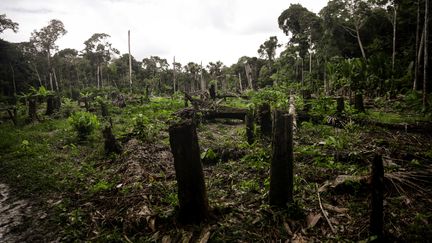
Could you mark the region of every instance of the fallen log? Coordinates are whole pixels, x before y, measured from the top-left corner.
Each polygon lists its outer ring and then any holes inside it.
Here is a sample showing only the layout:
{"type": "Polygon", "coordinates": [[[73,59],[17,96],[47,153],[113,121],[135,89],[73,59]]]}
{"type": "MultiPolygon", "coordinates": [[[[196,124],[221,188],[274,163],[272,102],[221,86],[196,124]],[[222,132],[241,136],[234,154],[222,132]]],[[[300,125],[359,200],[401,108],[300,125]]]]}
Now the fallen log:
{"type": "Polygon", "coordinates": [[[244,120],[246,115],[248,111],[247,109],[242,109],[226,107],[219,107],[219,108],[212,110],[202,110],[204,120],[205,119],[215,119],[219,118],[224,119],[235,119],[244,120]]]}

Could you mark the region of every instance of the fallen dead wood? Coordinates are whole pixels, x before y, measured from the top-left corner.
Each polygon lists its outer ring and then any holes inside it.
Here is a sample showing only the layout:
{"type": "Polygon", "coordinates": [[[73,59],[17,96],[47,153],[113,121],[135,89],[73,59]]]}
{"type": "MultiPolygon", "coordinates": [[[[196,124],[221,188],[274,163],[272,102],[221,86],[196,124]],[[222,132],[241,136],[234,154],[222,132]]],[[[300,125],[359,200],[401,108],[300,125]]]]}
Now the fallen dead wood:
{"type": "Polygon", "coordinates": [[[204,119],[219,119],[217,118],[224,119],[237,119],[244,120],[248,110],[247,109],[243,109],[227,107],[218,107],[217,109],[203,110],[201,110],[204,119]]]}

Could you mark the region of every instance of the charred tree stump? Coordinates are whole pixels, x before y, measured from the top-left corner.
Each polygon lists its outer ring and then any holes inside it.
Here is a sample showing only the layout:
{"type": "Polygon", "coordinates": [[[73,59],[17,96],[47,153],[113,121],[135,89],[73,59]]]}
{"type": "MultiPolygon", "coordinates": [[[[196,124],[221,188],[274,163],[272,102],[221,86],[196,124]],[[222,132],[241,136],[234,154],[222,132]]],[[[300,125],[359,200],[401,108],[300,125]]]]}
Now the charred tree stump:
{"type": "Polygon", "coordinates": [[[384,195],[383,197],[384,189],[384,170],[382,156],[376,155],[373,160],[372,164],[371,181],[372,190],[371,205],[370,227],[370,231],[371,235],[377,236],[381,238],[383,234],[383,209],[384,211],[383,205],[384,195]]]}
{"type": "Polygon", "coordinates": [[[179,220],[183,223],[199,223],[206,219],[209,215],[208,202],[206,191],[202,166],[200,159],[200,152],[195,125],[189,120],[184,121],[170,126],[169,129],[170,144],[174,159],[174,164],[176,175],[178,190],[178,197],[180,209],[179,212],[179,220]]]}
{"type": "Polygon", "coordinates": [[[365,112],[364,104],[363,102],[363,98],[362,94],[357,94],[355,95],[354,104],[354,108],[359,112],[365,112]]]}
{"type": "Polygon", "coordinates": [[[104,148],[105,154],[109,154],[114,153],[118,154],[121,153],[122,149],[120,145],[112,132],[112,130],[111,126],[107,125],[102,131],[102,132],[104,139],[104,148]]]}
{"type": "Polygon", "coordinates": [[[292,132],[293,119],[292,115],[282,113],[282,111],[277,110],[273,112],[273,127],[272,150],[272,157],[270,175],[270,192],[269,190],[270,205],[274,206],[283,207],[288,203],[293,201],[293,130],[292,132]]]}
{"type": "Polygon", "coordinates": [[[209,93],[212,100],[216,100],[216,89],[214,84],[211,84],[209,89],[209,93]]]}
{"type": "Polygon", "coordinates": [[[47,97],[47,105],[45,115],[52,115],[54,112],[54,97],[50,95],[50,96],[47,97]]]}
{"type": "Polygon", "coordinates": [[[36,97],[32,97],[28,99],[28,118],[30,122],[32,122],[36,120],[38,120],[37,113],[37,101],[36,97]]]}
{"type": "Polygon", "coordinates": [[[62,96],[58,95],[56,96],[55,96],[53,100],[54,100],[53,105],[54,103],[54,111],[59,111],[61,107],[61,97],[62,96]]]}
{"type": "Polygon", "coordinates": [[[344,98],[342,97],[337,97],[336,99],[337,105],[336,110],[337,108],[337,113],[340,114],[342,114],[344,110],[344,98]]]}
{"type": "Polygon", "coordinates": [[[261,131],[262,135],[266,137],[270,137],[271,136],[272,128],[271,109],[270,105],[267,103],[263,103],[265,104],[260,105],[258,111],[259,122],[261,127],[261,131]]]}
{"type": "Polygon", "coordinates": [[[254,137],[254,121],[253,114],[250,113],[250,112],[245,115],[246,133],[246,135],[247,141],[249,145],[253,144],[255,140],[254,137]]]}

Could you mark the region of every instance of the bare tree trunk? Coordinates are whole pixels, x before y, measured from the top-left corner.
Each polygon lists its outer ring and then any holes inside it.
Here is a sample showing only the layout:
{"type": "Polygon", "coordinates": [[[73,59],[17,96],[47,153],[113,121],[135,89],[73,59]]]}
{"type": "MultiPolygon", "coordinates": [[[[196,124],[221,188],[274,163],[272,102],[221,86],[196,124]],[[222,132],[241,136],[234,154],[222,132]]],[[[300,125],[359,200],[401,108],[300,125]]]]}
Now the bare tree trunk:
{"type": "Polygon", "coordinates": [[[301,84],[303,88],[304,86],[304,60],[305,59],[301,58],[301,84]]]}
{"type": "Polygon", "coordinates": [[[420,31],[420,1],[422,0],[418,0],[417,3],[417,19],[416,34],[416,38],[415,57],[415,68],[414,72],[415,72],[414,76],[413,89],[414,91],[418,89],[417,88],[419,80],[419,57],[418,50],[419,52],[420,31]]]}
{"type": "Polygon", "coordinates": [[[426,109],[427,101],[427,83],[428,75],[427,77],[428,63],[428,34],[429,8],[429,0],[425,0],[425,9],[424,38],[424,67],[423,86],[423,98],[422,96],[423,104],[423,111],[427,110],[426,109]]]}
{"type": "Polygon", "coordinates": [[[173,91],[175,94],[176,90],[176,74],[175,61],[175,57],[174,55],[173,62],[173,91]]]}
{"type": "Polygon", "coordinates": [[[239,84],[240,92],[243,92],[243,90],[241,76],[240,71],[238,74],[239,84]]]}
{"type": "Polygon", "coordinates": [[[34,69],[34,70],[36,73],[40,86],[42,86],[42,81],[36,66],[33,62],[32,65],[34,69]]]}
{"type": "Polygon", "coordinates": [[[97,88],[100,89],[100,83],[99,68],[99,64],[97,64],[97,70],[96,74],[97,80],[97,88]]]}
{"type": "Polygon", "coordinates": [[[395,69],[394,71],[396,52],[396,40],[397,22],[397,9],[398,7],[396,3],[394,3],[393,10],[394,10],[393,15],[393,37],[392,56],[392,67],[391,82],[391,86],[390,91],[392,94],[394,87],[394,75],[395,69]]]}
{"type": "Polygon", "coordinates": [[[99,73],[100,71],[100,87],[103,88],[103,77],[102,72],[103,66],[104,65],[100,64],[99,73]]]}
{"type": "Polygon", "coordinates": [[[130,30],[128,30],[128,44],[129,60],[129,79],[130,89],[132,93],[132,71],[131,60],[131,56],[130,39],[130,30]]]}
{"type": "Polygon", "coordinates": [[[365,60],[366,59],[366,55],[364,50],[363,45],[361,40],[359,26],[357,25],[355,25],[356,31],[357,40],[362,54],[362,56],[365,60]]]}
{"type": "Polygon", "coordinates": [[[50,56],[50,51],[48,48],[47,52],[47,56],[48,64],[49,75],[50,87],[52,91],[54,90],[53,86],[52,73],[51,63],[50,56]]]}
{"type": "Polygon", "coordinates": [[[12,79],[14,91],[14,96],[16,96],[17,92],[16,87],[15,76],[14,69],[11,63],[9,63],[10,69],[11,67],[12,75],[12,79]]]}
{"type": "Polygon", "coordinates": [[[58,93],[59,89],[59,84],[57,78],[56,73],[54,68],[52,68],[52,72],[53,74],[56,87],[56,90],[58,93]]]}

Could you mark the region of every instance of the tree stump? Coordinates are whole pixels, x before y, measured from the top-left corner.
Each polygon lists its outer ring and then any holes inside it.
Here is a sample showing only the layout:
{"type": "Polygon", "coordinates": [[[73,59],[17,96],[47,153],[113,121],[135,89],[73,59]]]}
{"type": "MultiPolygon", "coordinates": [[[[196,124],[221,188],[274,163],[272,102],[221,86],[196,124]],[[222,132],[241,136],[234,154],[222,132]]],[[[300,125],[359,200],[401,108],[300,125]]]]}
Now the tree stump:
{"type": "Polygon", "coordinates": [[[120,145],[112,132],[111,126],[107,125],[102,131],[104,139],[104,150],[106,154],[114,153],[118,154],[121,153],[122,149],[120,145]]]}
{"type": "Polygon", "coordinates": [[[371,182],[372,189],[371,206],[370,227],[370,231],[371,235],[377,236],[381,238],[383,234],[383,209],[384,211],[383,205],[384,195],[383,197],[384,189],[384,170],[382,157],[379,155],[375,155],[372,163],[371,182]]]}
{"type": "Polygon", "coordinates": [[[289,114],[284,114],[279,110],[273,111],[273,126],[272,149],[272,156],[270,176],[270,192],[269,190],[270,205],[274,206],[283,207],[288,203],[293,201],[293,159],[294,161],[293,152],[293,116],[289,114]]]}
{"type": "Polygon", "coordinates": [[[59,111],[61,107],[61,97],[60,95],[56,95],[53,100],[54,108],[55,111],[59,111]]]}
{"type": "Polygon", "coordinates": [[[344,98],[342,97],[337,97],[336,99],[337,105],[336,110],[337,108],[337,113],[339,114],[343,113],[344,109],[344,98]]]}
{"type": "Polygon", "coordinates": [[[269,104],[268,103],[264,103],[260,105],[258,111],[259,122],[261,127],[261,132],[263,136],[270,137],[272,132],[272,125],[271,112],[271,108],[269,104]]]}
{"type": "Polygon", "coordinates": [[[354,108],[359,112],[365,112],[364,104],[363,102],[363,98],[362,94],[356,94],[355,97],[354,104],[354,108]]]}
{"type": "Polygon", "coordinates": [[[246,131],[246,135],[247,141],[249,145],[253,144],[255,139],[254,138],[254,121],[253,114],[250,112],[248,112],[245,116],[246,131]]]}
{"type": "Polygon", "coordinates": [[[52,115],[54,112],[54,97],[50,95],[50,96],[47,97],[47,105],[45,115],[52,115]]]}
{"type": "Polygon", "coordinates": [[[30,122],[32,122],[36,120],[38,120],[37,113],[37,102],[36,97],[30,97],[28,100],[28,118],[30,122]]]}
{"type": "Polygon", "coordinates": [[[212,100],[216,100],[216,89],[214,84],[211,84],[209,89],[209,93],[212,100]]]}
{"type": "Polygon", "coordinates": [[[180,209],[179,212],[179,220],[183,223],[199,223],[206,219],[209,215],[208,202],[206,191],[202,166],[200,159],[200,152],[196,130],[196,128],[192,121],[188,120],[172,125],[169,128],[170,144],[174,159],[174,164],[176,175],[178,190],[178,197],[180,209]]]}

